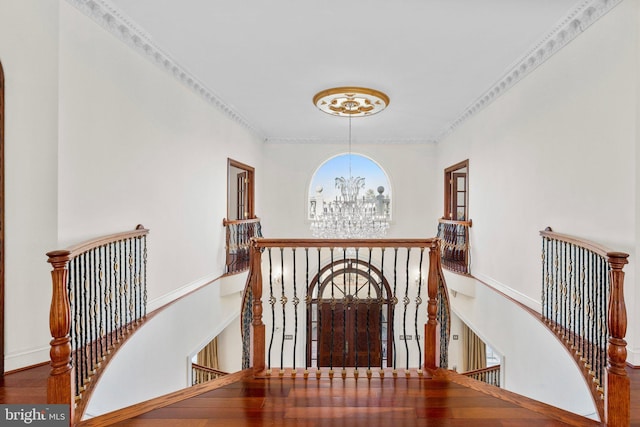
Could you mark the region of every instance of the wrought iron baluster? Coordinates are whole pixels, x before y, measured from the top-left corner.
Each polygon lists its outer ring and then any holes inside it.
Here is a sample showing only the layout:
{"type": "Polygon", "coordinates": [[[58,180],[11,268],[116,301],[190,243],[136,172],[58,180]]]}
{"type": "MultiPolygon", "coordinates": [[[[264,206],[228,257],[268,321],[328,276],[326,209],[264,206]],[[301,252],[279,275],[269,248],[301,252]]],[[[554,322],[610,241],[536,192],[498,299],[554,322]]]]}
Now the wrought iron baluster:
{"type": "Polygon", "coordinates": [[[285,292],[285,286],[284,263],[284,247],[280,247],[280,275],[279,279],[281,286],[281,296],[280,300],[282,307],[282,336],[280,356],[280,374],[282,375],[284,372],[284,349],[286,326],[286,305],[288,301],[285,292]]]}
{"type": "Polygon", "coordinates": [[[297,295],[297,285],[296,262],[296,250],[295,246],[292,250],[293,277],[293,300],[292,300],[294,307],[294,332],[293,355],[293,372],[296,373],[296,351],[298,336],[298,305],[300,301],[297,295]]]}
{"type": "Polygon", "coordinates": [[[272,320],[272,324],[270,341],[267,356],[267,372],[270,373],[271,371],[271,353],[275,332],[275,325],[276,321],[275,316],[275,307],[276,299],[273,292],[273,274],[272,255],[272,251],[270,246],[268,249],[269,276],[269,290],[270,292],[269,303],[271,307],[272,320]]]}
{"type": "Polygon", "coordinates": [[[397,369],[397,353],[395,335],[395,308],[398,304],[397,291],[397,276],[398,254],[398,249],[396,246],[394,249],[393,280],[393,293],[392,302],[394,310],[394,319],[390,320],[394,326],[392,336],[393,358],[393,372],[395,373],[397,369]]]}
{"type": "Polygon", "coordinates": [[[370,326],[371,322],[370,318],[371,306],[372,301],[371,298],[371,272],[372,250],[370,247],[369,249],[367,281],[367,313],[366,337],[367,339],[367,373],[369,377],[371,374],[371,347],[370,326]]]}
{"type": "Polygon", "coordinates": [[[405,274],[405,295],[403,301],[404,305],[403,320],[403,326],[404,340],[406,355],[406,371],[409,372],[409,349],[407,339],[406,323],[407,319],[407,311],[410,300],[408,295],[409,287],[409,268],[411,249],[407,247],[407,254],[405,274]]]}
{"type": "Polygon", "coordinates": [[[333,373],[333,358],[334,348],[335,316],[335,312],[336,302],[334,292],[335,287],[334,278],[334,248],[330,248],[330,258],[331,262],[330,266],[331,270],[331,293],[330,291],[331,298],[330,302],[331,314],[330,345],[329,370],[330,377],[333,373]]]}
{"type": "MultiPolygon", "coordinates": [[[[312,334],[311,328],[312,323],[310,318],[311,314],[311,303],[312,299],[309,290],[309,248],[305,246],[305,305],[306,309],[305,324],[305,336],[308,334],[312,334]]],[[[310,363],[310,351],[309,347],[311,344],[313,339],[312,335],[307,341],[308,345],[305,345],[305,370],[304,375],[308,374],[308,370],[310,363]]]]}
{"type": "MultiPolygon", "coordinates": [[[[383,301],[387,301],[386,305],[388,310],[389,296],[383,282],[385,277],[384,266],[384,262],[385,248],[382,246],[380,255],[381,259],[380,277],[381,281],[378,285],[381,293],[380,296],[379,312],[380,336],[381,351],[380,360],[380,372],[382,376],[383,374],[384,361],[388,359],[388,353],[389,349],[387,348],[388,342],[387,337],[384,336],[382,327],[384,323],[383,318],[383,301]],[[386,351],[382,350],[386,349],[386,351]]],[[[387,334],[389,333],[391,320],[389,315],[387,318],[387,334]]]]}
{"type": "Polygon", "coordinates": [[[144,245],[143,252],[143,269],[144,275],[142,279],[142,283],[144,284],[143,293],[143,317],[146,317],[147,299],[148,294],[147,291],[147,259],[148,255],[146,234],[143,238],[144,245]]]}
{"type": "Polygon", "coordinates": [[[99,331],[100,361],[104,360],[106,352],[104,338],[105,338],[104,327],[105,306],[106,306],[104,298],[104,254],[105,248],[104,245],[97,248],[99,261],[98,268],[98,276],[99,280],[97,292],[98,296],[99,311],[99,331]]]}
{"type": "Polygon", "coordinates": [[[322,297],[322,293],[320,289],[321,277],[321,249],[319,246],[317,249],[317,274],[318,282],[316,287],[317,289],[317,301],[316,310],[317,314],[316,321],[316,355],[315,353],[316,361],[316,365],[317,371],[316,375],[320,375],[321,370],[320,363],[320,337],[322,337],[322,308],[323,302],[322,297]]]}
{"type": "Polygon", "coordinates": [[[416,341],[418,349],[418,362],[417,366],[420,367],[422,362],[422,351],[419,338],[418,319],[419,307],[422,302],[421,296],[422,280],[422,269],[424,249],[423,247],[420,248],[419,267],[418,265],[419,270],[418,287],[417,286],[416,306],[414,322],[415,332],[416,341]]]}
{"type": "Polygon", "coordinates": [[[91,337],[90,343],[91,349],[91,373],[95,375],[98,363],[98,350],[97,343],[98,333],[97,312],[98,307],[97,302],[97,289],[98,280],[97,276],[98,272],[96,266],[97,265],[96,258],[96,249],[92,249],[89,254],[90,258],[90,275],[91,279],[90,284],[90,295],[91,293],[90,309],[91,329],[90,327],[91,337]]]}
{"type": "Polygon", "coordinates": [[[344,379],[346,376],[346,367],[348,346],[347,335],[347,306],[348,302],[347,297],[348,291],[350,288],[350,283],[351,282],[347,283],[348,274],[352,274],[351,273],[348,268],[349,266],[346,259],[346,248],[342,247],[343,257],[343,286],[344,292],[342,301],[343,317],[343,323],[342,327],[343,331],[343,341],[342,346],[343,350],[342,361],[342,375],[344,379]]]}

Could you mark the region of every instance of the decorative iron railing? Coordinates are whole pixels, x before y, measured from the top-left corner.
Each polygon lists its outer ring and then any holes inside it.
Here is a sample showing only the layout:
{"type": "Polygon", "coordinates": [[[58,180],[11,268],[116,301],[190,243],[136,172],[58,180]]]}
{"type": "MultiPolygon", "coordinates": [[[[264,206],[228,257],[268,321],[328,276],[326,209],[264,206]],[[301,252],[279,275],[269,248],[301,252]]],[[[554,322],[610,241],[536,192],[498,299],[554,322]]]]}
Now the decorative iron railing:
{"type": "Polygon", "coordinates": [[[501,370],[500,365],[497,365],[489,367],[480,369],[463,373],[461,374],[463,375],[476,380],[481,381],[494,386],[500,387],[500,380],[501,370]]]}
{"type": "Polygon", "coordinates": [[[472,225],[472,221],[458,221],[443,219],[439,219],[437,238],[440,238],[442,261],[443,267],[455,272],[469,274],[470,270],[469,230],[472,225]]]}
{"type": "Polygon", "coordinates": [[[225,274],[231,274],[238,273],[249,269],[249,244],[252,237],[262,237],[260,218],[254,218],[245,220],[223,220],[223,224],[226,229],[226,241],[225,245],[226,251],[226,259],[225,274]]]}
{"type": "Polygon", "coordinates": [[[423,368],[446,367],[448,358],[449,328],[449,305],[446,287],[441,269],[438,239],[371,240],[289,239],[258,239],[251,240],[251,266],[242,309],[243,351],[243,368],[252,367],[257,374],[272,375],[274,371],[283,376],[288,369],[293,376],[301,369],[306,377],[313,370],[318,377],[325,371],[331,377],[337,369],[343,377],[347,375],[347,367],[354,376],[359,376],[359,369],[365,369],[368,377],[377,368],[382,376],[386,370],[422,373],[423,368]]]}
{"type": "Polygon", "coordinates": [[[86,403],[85,395],[99,373],[99,369],[120,344],[129,336],[146,315],[147,291],[147,252],[146,237],[149,231],[140,225],[135,230],[102,237],[65,249],[47,253],[48,261],[53,266],[52,277],[53,289],[50,316],[50,328],[53,339],[51,343],[51,371],[48,383],[48,403],[70,404],[72,410],[86,403]]]}
{"type": "Polygon", "coordinates": [[[548,228],[540,232],[542,240],[542,316],[548,325],[563,341],[572,352],[592,387],[592,392],[602,420],[608,425],[629,425],[629,380],[625,368],[627,350],[625,340],[627,320],[623,289],[624,281],[623,267],[627,262],[628,254],[609,250],[592,242],[557,233],[548,228]]]}
{"type": "Polygon", "coordinates": [[[196,385],[222,377],[228,375],[228,373],[218,370],[214,369],[194,363],[192,363],[192,385],[196,385]]]}

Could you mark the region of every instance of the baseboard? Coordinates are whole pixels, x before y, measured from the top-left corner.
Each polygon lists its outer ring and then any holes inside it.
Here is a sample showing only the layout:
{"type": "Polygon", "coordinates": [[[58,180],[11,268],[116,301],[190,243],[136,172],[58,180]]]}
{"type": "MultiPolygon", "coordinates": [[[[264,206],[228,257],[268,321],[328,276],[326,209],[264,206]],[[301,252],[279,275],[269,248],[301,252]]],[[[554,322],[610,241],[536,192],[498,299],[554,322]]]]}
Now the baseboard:
{"type": "Polygon", "coordinates": [[[481,273],[475,273],[472,275],[484,283],[520,303],[540,313],[542,309],[540,302],[498,281],[481,273]]]}
{"type": "Polygon", "coordinates": [[[43,347],[21,352],[11,353],[5,355],[4,363],[6,372],[17,371],[24,368],[45,363],[50,360],[50,346],[43,347]]]}
{"type": "Polygon", "coordinates": [[[149,302],[147,308],[148,313],[158,309],[198,289],[203,286],[220,279],[220,274],[210,274],[172,291],[149,302]]]}
{"type": "Polygon", "coordinates": [[[627,364],[632,368],[636,369],[640,369],[640,350],[631,350],[627,348],[627,364]]]}

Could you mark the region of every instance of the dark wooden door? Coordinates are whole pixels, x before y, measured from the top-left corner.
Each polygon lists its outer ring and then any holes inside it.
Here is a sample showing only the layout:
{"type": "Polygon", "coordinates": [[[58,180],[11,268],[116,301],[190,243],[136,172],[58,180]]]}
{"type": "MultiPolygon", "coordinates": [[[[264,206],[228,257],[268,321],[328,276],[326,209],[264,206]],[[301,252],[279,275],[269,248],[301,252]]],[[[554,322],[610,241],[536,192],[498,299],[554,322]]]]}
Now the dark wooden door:
{"type": "Polygon", "coordinates": [[[329,302],[322,303],[320,307],[320,326],[318,348],[318,356],[319,365],[325,367],[331,366],[342,367],[344,358],[344,366],[351,367],[357,366],[361,367],[372,366],[380,366],[382,358],[382,347],[380,317],[381,303],[375,302],[368,304],[362,301],[357,303],[349,302],[345,305],[337,302],[333,311],[329,302]]]}

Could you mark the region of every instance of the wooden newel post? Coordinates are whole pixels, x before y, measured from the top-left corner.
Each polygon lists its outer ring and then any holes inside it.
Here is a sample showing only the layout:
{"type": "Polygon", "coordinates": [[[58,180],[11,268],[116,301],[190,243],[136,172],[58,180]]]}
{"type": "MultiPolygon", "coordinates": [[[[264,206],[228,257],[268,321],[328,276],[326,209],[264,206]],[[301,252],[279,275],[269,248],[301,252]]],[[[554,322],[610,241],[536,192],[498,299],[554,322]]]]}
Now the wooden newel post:
{"type": "Polygon", "coordinates": [[[50,331],[52,336],[50,353],[51,367],[47,390],[47,403],[58,404],[68,404],[70,408],[70,419],[74,420],[74,401],[75,397],[74,368],[72,362],[72,350],[70,336],[71,311],[67,288],[67,277],[68,271],[67,267],[70,259],[70,252],[65,250],[47,252],[48,261],[54,267],[51,273],[52,279],[52,297],[50,311],[50,331]]]}
{"type": "Polygon", "coordinates": [[[627,354],[625,337],[627,326],[627,316],[624,297],[624,277],[623,266],[628,263],[628,253],[611,252],[607,254],[609,263],[611,267],[610,273],[610,296],[608,308],[608,340],[607,355],[608,359],[606,376],[605,411],[605,421],[607,426],[628,426],[630,422],[630,383],[625,368],[627,354]]]}
{"type": "Polygon", "coordinates": [[[425,325],[425,332],[424,336],[425,342],[425,356],[424,365],[425,369],[436,369],[438,365],[437,360],[438,355],[437,344],[437,303],[438,281],[438,265],[440,254],[439,243],[437,240],[431,243],[429,254],[428,292],[428,298],[427,311],[428,319],[425,325]]]}
{"type": "Polygon", "coordinates": [[[250,273],[251,281],[250,285],[252,290],[253,302],[252,312],[253,316],[251,339],[251,358],[254,374],[265,370],[265,347],[266,343],[265,336],[265,326],[262,320],[263,307],[262,306],[262,274],[261,249],[258,247],[256,238],[252,238],[250,246],[250,273]]]}

